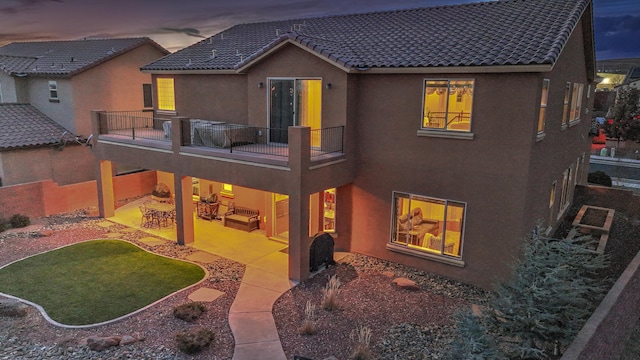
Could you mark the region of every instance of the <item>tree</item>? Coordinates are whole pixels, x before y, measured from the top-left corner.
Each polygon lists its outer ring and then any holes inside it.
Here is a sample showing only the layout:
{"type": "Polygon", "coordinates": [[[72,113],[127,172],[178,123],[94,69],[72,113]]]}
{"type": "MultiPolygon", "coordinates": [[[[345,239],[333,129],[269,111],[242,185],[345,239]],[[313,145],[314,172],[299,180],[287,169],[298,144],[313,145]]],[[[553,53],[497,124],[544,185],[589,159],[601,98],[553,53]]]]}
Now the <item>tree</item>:
{"type": "Polygon", "coordinates": [[[616,101],[610,112],[610,117],[604,124],[603,129],[607,136],[619,140],[627,140],[640,141],[640,107],[638,104],[639,94],[639,90],[629,87],[623,87],[618,90],[616,101]]]}
{"type": "Polygon", "coordinates": [[[542,239],[537,236],[524,246],[522,260],[517,264],[512,278],[499,286],[492,302],[483,314],[482,321],[499,342],[500,347],[510,359],[546,359],[557,349],[564,348],[571,342],[595,307],[605,290],[605,284],[596,277],[599,270],[609,265],[605,255],[595,255],[584,243],[588,239],[583,237],[569,240],[542,239]]]}

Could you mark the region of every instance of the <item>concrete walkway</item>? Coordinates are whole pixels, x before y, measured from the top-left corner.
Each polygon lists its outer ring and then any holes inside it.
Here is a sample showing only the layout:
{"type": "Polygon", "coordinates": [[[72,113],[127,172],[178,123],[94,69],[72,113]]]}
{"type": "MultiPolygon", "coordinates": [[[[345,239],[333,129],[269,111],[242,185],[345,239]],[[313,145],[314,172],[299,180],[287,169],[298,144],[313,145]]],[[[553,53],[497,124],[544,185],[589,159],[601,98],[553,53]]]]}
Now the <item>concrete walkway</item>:
{"type": "MultiPolygon", "coordinates": [[[[250,233],[225,227],[214,221],[205,221],[197,220],[195,225],[196,241],[189,245],[204,252],[197,256],[203,256],[207,253],[230,259],[246,265],[245,273],[229,313],[229,324],[235,340],[234,360],[287,360],[280,341],[272,313],[273,306],[277,298],[297,284],[288,278],[288,255],[285,251],[287,244],[269,240],[259,230],[250,233]]],[[[126,205],[116,210],[115,216],[109,220],[150,233],[156,236],[175,241],[175,229],[149,229],[140,227],[140,214],[137,206],[143,199],[126,205]]],[[[213,301],[219,294],[213,291],[203,295],[206,301],[213,301]]],[[[336,253],[334,257],[336,261],[347,255],[347,253],[336,253]]],[[[142,241],[164,242],[156,238],[141,239],[142,241]]],[[[205,258],[199,258],[198,261],[207,262],[205,258]]]]}

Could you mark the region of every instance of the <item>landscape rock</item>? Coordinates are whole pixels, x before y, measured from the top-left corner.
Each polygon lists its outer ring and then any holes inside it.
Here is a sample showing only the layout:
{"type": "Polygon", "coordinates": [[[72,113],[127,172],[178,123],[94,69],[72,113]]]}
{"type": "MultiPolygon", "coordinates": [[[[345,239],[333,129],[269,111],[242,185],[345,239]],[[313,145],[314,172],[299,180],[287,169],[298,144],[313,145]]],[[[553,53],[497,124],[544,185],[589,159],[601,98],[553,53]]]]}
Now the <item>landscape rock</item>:
{"type": "Polygon", "coordinates": [[[91,337],[87,338],[87,345],[91,350],[100,352],[105,350],[111,347],[118,346],[121,340],[121,337],[91,337]]]}
{"type": "Polygon", "coordinates": [[[412,291],[416,291],[420,289],[420,288],[416,283],[416,282],[406,278],[397,278],[393,280],[393,282],[398,288],[412,291]]]}
{"type": "Polygon", "coordinates": [[[395,273],[391,271],[383,271],[382,274],[383,275],[386,277],[390,278],[394,278],[395,277],[395,273]]]}
{"type": "Polygon", "coordinates": [[[27,315],[28,306],[16,300],[12,299],[0,299],[0,316],[15,317],[23,317],[27,315]]]}
{"type": "Polygon", "coordinates": [[[43,229],[38,232],[38,236],[41,237],[48,237],[53,235],[53,231],[49,229],[43,229]]]}
{"type": "Polygon", "coordinates": [[[139,341],[139,339],[129,335],[123,335],[121,339],[119,345],[122,346],[129,345],[139,341]]]}

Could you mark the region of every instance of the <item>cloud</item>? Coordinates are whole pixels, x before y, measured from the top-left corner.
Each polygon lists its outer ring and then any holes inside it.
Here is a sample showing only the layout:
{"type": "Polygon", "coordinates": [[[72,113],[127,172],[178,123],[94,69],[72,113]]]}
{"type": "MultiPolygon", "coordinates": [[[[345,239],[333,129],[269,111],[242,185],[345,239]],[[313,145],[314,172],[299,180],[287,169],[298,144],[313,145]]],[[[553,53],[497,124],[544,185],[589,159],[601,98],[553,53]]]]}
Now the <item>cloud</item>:
{"type": "Polygon", "coordinates": [[[616,16],[604,17],[600,16],[594,17],[595,43],[597,55],[597,59],[605,59],[631,57],[640,57],[640,43],[638,40],[640,37],[640,16],[628,15],[616,16]]]}
{"type": "Polygon", "coordinates": [[[165,28],[161,28],[161,30],[166,31],[178,33],[183,33],[189,36],[191,36],[201,38],[206,38],[206,36],[201,35],[200,31],[196,29],[192,28],[169,28],[163,27],[165,28]]]}
{"type": "Polygon", "coordinates": [[[62,3],[65,1],[61,0],[12,0],[13,5],[11,5],[0,8],[0,12],[5,14],[10,15],[16,14],[23,11],[27,11],[33,8],[38,5],[45,3],[52,3],[50,2],[62,3]]]}

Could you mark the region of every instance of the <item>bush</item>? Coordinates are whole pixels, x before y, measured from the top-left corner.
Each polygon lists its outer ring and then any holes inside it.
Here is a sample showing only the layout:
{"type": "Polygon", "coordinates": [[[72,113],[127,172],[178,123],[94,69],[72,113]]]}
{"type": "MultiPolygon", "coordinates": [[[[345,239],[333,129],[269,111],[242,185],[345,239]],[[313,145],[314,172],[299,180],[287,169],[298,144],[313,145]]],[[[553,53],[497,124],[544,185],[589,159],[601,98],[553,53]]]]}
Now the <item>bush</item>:
{"type": "Polygon", "coordinates": [[[337,298],[342,289],[340,289],[341,283],[335,274],[328,279],[328,281],[325,286],[322,290],[322,302],[321,304],[323,309],[329,311],[339,309],[339,306],[337,298]]]}
{"type": "Polygon", "coordinates": [[[371,336],[372,332],[370,328],[365,326],[360,326],[351,332],[350,337],[354,344],[354,348],[352,354],[348,359],[357,360],[369,360],[373,359],[370,348],[370,344],[371,336]]]}
{"type": "Polygon", "coordinates": [[[299,329],[299,333],[302,335],[314,335],[317,331],[314,321],[315,319],[315,306],[308,300],[305,307],[305,318],[302,325],[299,329]]]}
{"type": "Polygon", "coordinates": [[[7,223],[4,219],[0,219],[0,233],[5,231],[6,229],[7,231],[7,223]]]}
{"type": "Polygon", "coordinates": [[[597,171],[593,172],[588,173],[588,182],[594,184],[610,187],[612,186],[612,182],[611,177],[602,171],[597,171]]]}
{"type": "Polygon", "coordinates": [[[30,225],[30,220],[28,216],[19,214],[14,214],[10,219],[9,221],[12,227],[15,228],[22,228],[27,226],[30,225]]]}
{"type": "Polygon", "coordinates": [[[173,315],[177,318],[189,322],[193,322],[199,318],[206,310],[205,305],[201,302],[192,302],[179,305],[173,308],[173,315]]]}
{"type": "Polygon", "coordinates": [[[188,354],[193,354],[201,351],[211,343],[214,339],[215,335],[213,331],[206,329],[200,329],[194,330],[187,330],[176,334],[175,339],[177,343],[178,349],[188,354]]]}

